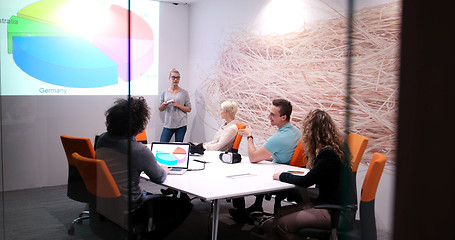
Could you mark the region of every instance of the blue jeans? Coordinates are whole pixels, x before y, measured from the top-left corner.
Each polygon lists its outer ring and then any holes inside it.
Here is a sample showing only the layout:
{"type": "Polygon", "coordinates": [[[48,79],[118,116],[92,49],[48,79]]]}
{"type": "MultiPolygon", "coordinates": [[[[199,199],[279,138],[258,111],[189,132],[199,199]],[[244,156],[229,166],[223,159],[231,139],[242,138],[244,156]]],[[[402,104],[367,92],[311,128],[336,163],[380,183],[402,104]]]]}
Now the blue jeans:
{"type": "Polygon", "coordinates": [[[184,126],[179,128],[173,129],[165,128],[164,127],[160,138],[160,142],[169,142],[171,139],[172,135],[176,134],[175,135],[175,142],[183,142],[184,137],[187,130],[187,126],[184,126]]]}

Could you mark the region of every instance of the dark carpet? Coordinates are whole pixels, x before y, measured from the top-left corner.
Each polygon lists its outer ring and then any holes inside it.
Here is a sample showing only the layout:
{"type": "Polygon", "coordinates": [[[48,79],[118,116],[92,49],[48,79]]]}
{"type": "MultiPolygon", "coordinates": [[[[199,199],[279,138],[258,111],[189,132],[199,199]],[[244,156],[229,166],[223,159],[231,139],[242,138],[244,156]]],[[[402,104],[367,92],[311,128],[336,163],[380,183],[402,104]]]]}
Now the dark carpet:
{"type": "MultiPolygon", "coordinates": [[[[75,231],[73,235],[68,235],[68,229],[71,225],[72,220],[86,207],[84,203],[77,202],[71,199],[66,196],[66,185],[58,186],[3,192],[0,196],[1,207],[0,212],[4,218],[0,218],[0,239],[9,240],[61,239],[64,240],[99,240],[100,238],[94,235],[90,229],[88,219],[80,224],[75,224],[75,231]]],[[[189,216],[176,230],[166,237],[166,240],[170,240],[193,239],[197,240],[211,239],[211,202],[204,202],[199,199],[192,199],[193,210],[189,216]]],[[[220,212],[218,238],[219,240],[244,239],[252,240],[265,239],[266,235],[261,233],[258,228],[258,221],[253,225],[235,223],[227,212],[232,207],[231,203],[224,200],[220,200],[220,212]]],[[[264,201],[263,207],[265,211],[271,212],[273,208],[273,204],[274,198],[270,201],[264,201]]],[[[378,232],[378,240],[387,240],[391,239],[391,233],[378,232]]],[[[254,196],[250,196],[245,198],[248,207],[254,200],[254,196]]],[[[158,193],[162,187],[157,184],[155,193],[158,193]]]]}
{"type": "MultiPolygon", "coordinates": [[[[80,239],[89,240],[94,240],[101,239],[93,234],[90,229],[88,219],[79,224],[75,224],[75,231],[73,235],[68,235],[68,229],[71,225],[72,220],[85,208],[85,204],[72,200],[66,196],[66,185],[59,186],[3,192],[0,201],[4,203],[1,209],[4,217],[0,221],[1,226],[0,231],[0,235],[1,239],[16,239],[20,240],[37,239],[69,239],[76,240],[80,239]]],[[[211,239],[211,203],[202,201],[198,199],[192,199],[193,210],[187,219],[176,230],[166,237],[166,240],[187,239],[211,239]]],[[[256,225],[240,224],[236,224],[231,218],[228,213],[228,209],[231,208],[231,204],[223,199],[220,203],[220,219],[219,224],[218,239],[265,239],[265,235],[260,234],[256,225]]],[[[247,205],[255,199],[252,197],[247,197],[247,205]]],[[[157,185],[157,193],[161,187],[157,185]]],[[[264,206],[269,205],[268,201],[264,206]]]]}

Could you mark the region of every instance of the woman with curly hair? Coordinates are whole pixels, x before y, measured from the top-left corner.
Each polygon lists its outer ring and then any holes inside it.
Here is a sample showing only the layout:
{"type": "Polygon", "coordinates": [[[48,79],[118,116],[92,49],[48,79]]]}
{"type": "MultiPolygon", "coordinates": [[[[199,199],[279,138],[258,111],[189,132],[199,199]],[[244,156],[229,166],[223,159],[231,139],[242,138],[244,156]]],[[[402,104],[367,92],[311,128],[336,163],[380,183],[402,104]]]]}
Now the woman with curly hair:
{"type": "Polygon", "coordinates": [[[154,183],[163,183],[166,179],[167,174],[169,170],[166,166],[159,165],[150,149],[145,145],[135,140],[134,136],[144,130],[150,118],[150,112],[146,100],[142,97],[131,97],[129,100],[125,99],[119,99],[105,112],[107,132],[101,134],[96,143],[96,158],[104,160],[114,179],[125,201],[120,203],[119,206],[113,206],[112,211],[117,211],[121,215],[128,204],[128,198],[134,211],[133,218],[133,222],[137,222],[144,221],[144,225],[148,227],[148,236],[143,236],[146,238],[160,239],[167,235],[176,228],[189,214],[192,208],[188,198],[166,197],[160,194],[151,194],[142,189],[139,184],[140,180],[140,175],[143,171],[154,183]],[[130,163],[129,173],[130,183],[128,183],[128,158],[130,163]],[[131,187],[130,198],[128,188],[131,187]]]}
{"type": "Polygon", "coordinates": [[[277,173],[273,175],[273,179],[289,183],[295,184],[302,187],[308,187],[316,184],[319,189],[319,196],[315,202],[292,205],[279,209],[275,215],[275,221],[272,230],[268,236],[268,239],[301,239],[296,233],[303,227],[325,228],[330,229],[330,215],[327,209],[315,209],[313,206],[317,204],[339,204],[341,199],[340,183],[341,171],[350,169],[350,163],[343,164],[343,158],[344,156],[342,135],[336,126],[329,114],[321,110],[317,109],[311,111],[306,117],[303,123],[302,131],[303,135],[303,142],[307,159],[307,167],[311,170],[304,176],[295,175],[285,172],[277,173]]]}

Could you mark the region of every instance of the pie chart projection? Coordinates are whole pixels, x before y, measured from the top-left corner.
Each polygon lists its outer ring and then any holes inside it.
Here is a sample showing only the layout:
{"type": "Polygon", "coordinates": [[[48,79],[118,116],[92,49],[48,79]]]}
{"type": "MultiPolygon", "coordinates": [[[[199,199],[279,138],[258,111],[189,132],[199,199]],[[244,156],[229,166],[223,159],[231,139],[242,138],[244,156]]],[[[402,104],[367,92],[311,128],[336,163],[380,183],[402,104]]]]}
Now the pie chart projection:
{"type": "Polygon", "coordinates": [[[172,152],[172,153],[167,152],[157,151],[155,155],[156,159],[158,162],[169,166],[174,165],[176,165],[185,162],[187,159],[188,154],[187,153],[184,149],[180,147],[176,147],[172,152]]]}
{"type": "Polygon", "coordinates": [[[153,63],[154,53],[154,35],[151,27],[145,20],[138,15],[120,6],[97,0],[43,0],[29,5],[21,9],[16,16],[11,17],[7,27],[8,37],[8,53],[12,55],[15,64],[25,73],[43,82],[63,87],[80,88],[94,88],[115,85],[121,81],[125,82],[133,81],[146,73],[153,63]]]}

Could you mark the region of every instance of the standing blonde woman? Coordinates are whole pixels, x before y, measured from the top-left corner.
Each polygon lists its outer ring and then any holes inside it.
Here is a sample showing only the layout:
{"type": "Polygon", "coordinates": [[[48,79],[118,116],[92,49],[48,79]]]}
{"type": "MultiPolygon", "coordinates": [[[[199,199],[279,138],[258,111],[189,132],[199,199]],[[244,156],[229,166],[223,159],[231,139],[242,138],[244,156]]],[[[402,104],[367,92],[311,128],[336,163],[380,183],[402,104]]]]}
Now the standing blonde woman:
{"type": "Polygon", "coordinates": [[[278,210],[275,216],[276,219],[272,230],[267,239],[301,239],[296,233],[303,227],[325,228],[330,229],[331,218],[328,210],[322,209],[315,209],[313,204],[339,204],[341,199],[341,186],[340,184],[341,170],[350,171],[350,164],[343,164],[342,136],[329,114],[321,110],[317,109],[311,111],[306,117],[304,121],[302,130],[303,134],[303,142],[308,160],[307,167],[311,170],[304,176],[300,176],[285,172],[277,173],[273,175],[273,179],[289,183],[295,184],[302,187],[308,187],[316,184],[319,188],[319,196],[315,203],[308,203],[292,205],[284,207],[278,210]]]}
{"type": "Polygon", "coordinates": [[[169,142],[173,135],[175,134],[175,142],[183,142],[184,137],[187,130],[187,113],[191,111],[191,105],[189,96],[188,92],[180,87],[179,84],[181,77],[179,71],[174,68],[172,68],[169,75],[170,85],[168,89],[162,91],[160,95],[160,104],[159,109],[161,112],[165,111],[164,127],[160,138],[160,142],[169,142]]]}

